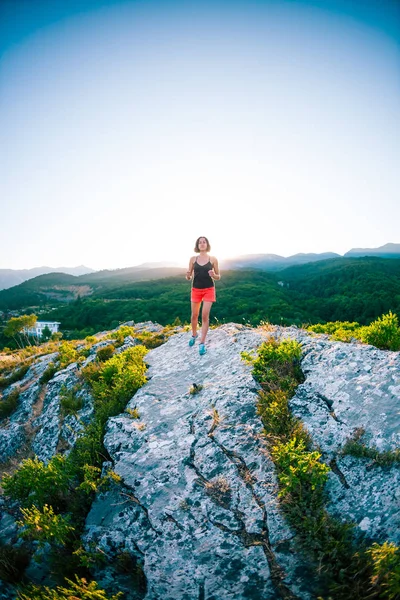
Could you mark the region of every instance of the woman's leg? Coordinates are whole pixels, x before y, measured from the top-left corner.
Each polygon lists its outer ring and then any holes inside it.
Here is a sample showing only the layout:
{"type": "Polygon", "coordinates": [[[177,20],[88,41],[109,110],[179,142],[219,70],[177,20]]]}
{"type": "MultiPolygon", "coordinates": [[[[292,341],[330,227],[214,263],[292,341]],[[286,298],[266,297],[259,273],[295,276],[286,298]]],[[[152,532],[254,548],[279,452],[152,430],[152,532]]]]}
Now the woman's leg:
{"type": "Polygon", "coordinates": [[[198,321],[200,306],[201,302],[191,302],[192,310],[191,317],[191,321],[192,333],[193,337],[196,336],[198,321]]]}
{"type": "Polygon", "coordinates": [[[202,317],[201,336],[200,343],[205,343],[205,341],[209,326],[209,316],[211,308],[213,302],[207,301],[203,301],[202,313],[202,317]]]}

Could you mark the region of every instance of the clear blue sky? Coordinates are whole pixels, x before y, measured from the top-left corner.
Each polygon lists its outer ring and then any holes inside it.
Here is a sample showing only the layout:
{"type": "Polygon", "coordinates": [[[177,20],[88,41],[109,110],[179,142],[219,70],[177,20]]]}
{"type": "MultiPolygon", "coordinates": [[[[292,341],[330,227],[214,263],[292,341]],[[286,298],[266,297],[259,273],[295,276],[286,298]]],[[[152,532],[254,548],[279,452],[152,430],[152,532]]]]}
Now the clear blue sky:
{"type": "Polygon", "coordinates": [[[0,5],[0,186],[1,208],[0,268],[29,268],[41,265],[56,267],[83,264],[96,269],[125,267],[146,261],[173,260],[187,262],[199,234],[209,236],[213,253],[222,258],[247,253],[345,252],[352,247],[376,247],[388,242],[400,242],[399,166],[400,162],[400,3],[395,0],[203,1],[3,0],[0,5]]]}

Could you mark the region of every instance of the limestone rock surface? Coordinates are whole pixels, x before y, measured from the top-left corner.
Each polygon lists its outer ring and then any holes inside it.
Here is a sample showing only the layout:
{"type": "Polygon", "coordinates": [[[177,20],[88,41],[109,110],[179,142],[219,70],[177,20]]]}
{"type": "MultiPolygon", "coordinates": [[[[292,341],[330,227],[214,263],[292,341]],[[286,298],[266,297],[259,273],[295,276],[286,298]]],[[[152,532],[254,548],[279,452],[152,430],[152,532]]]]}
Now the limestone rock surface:
{"type": "MultiPolygon", "coordinates": [[[[197,343],[192,348],[187,345],[191,334],[178,327],[166,343],[150,351],[144,359],[148,363],[147,382],[132,398],[126,407],[139,413],[137,420],[128,411],[108,420],[104,443],[111,460],[104,463],[103,470],[113,469],[124,482],[97,496],[87,517],[83,542],[88,550],[97,547],[111,560],[95,574],[101,588],[125,591],[125,600],[202,600],[289,599],[310,600],[315,597],[312,575],[296,549],[294,532],[287,525],[279,507],[276,472],[265,443],[261,420],[256,411],[258,385],[251,375],[252,368],[240,358],[241,351],[254,351],[269,337],[297,339],[302,347],[301,365],[305,378],[290,401],[291,410],[304,424],[330,470],[327,486],[328,510],[340,519],[353,521],[372,541],[400,543],[400,471],[398,465],[381,467],[374,460],[341,454],[344,446],[357,430],[363,429],[363,442],[382,453],[400,447],[400,353],[384,351],[359,343],[343,343],[293,327],[253,328],[227,323],[207,333],[207,353],[200,357],[197,343]],[[136,589],[127,573],[116,572],[112,560],[122,556],[135,556],[144,565],[146,591],[136,589]]],[[[61,416],[60,396],[63,385],[70,389],[79,382],[78,370],[93,360],[97,349],[112,342],[108,332],[102,332],[103,339],[94,345],[85,361],[58,371],[45,387],[38,380],[56,355],[38,357],[21,381],[2,391],[6,397],[17,384],[22,389],[17,410],[0,423],[0,458],[3,473],[10,464],[33,452],[46,462],[57,452],[68,452],[92,414],[93,402],[88,388],[82,383],[83,408],[75,415],[61,416]]],[[[15,516],[2,498],[0,504],[0,543],[16,543],[15,516]]],[[[161,332],[161,326],[151,322],[135,325],[136,331],[161,332]]],[[[0,598],[14,599],[14,587],[0,583],[0,598]]],[[[117,353],[139,342],[129,335],[117,353]]]]}

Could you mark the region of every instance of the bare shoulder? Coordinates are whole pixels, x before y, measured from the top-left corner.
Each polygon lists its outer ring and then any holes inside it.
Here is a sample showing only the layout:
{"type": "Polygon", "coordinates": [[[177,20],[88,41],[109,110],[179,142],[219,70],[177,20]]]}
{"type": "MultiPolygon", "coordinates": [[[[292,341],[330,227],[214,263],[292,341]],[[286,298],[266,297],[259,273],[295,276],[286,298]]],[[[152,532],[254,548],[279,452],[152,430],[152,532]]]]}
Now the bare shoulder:
{"type": "Polygon", "coordinates": [[[210,256],[210,261],[213,263],[217,263],[218,265],[218,262],[217,257],[213,256],[210,256]]]}

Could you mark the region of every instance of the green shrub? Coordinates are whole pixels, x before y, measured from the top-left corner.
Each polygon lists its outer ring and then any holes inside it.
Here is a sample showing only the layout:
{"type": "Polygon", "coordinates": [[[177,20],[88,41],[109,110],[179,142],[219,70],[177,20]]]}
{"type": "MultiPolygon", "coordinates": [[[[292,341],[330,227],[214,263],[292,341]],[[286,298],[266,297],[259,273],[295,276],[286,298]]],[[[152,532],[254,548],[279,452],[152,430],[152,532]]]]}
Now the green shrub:
{"type": "Polygon", "coordinates": [[[17,500],[24,506],[29,506],[33,504],[41,508],[46,503],[56,506],[63,502],[64,498],[70,487],[71,470],[65,456],[59,455],[55,455],[46,465],[36,457],[23,460],[18,470],[12,475],[5,474],[2,479],[2,484],[5,494],[15,500],[17,500]]]}
{"type": "Polygon", "coordinates": [[[88,357],[89,356],[91,352],[91,348],[89,347],[84,347],[77,351],[77,355],[78,359],[84,359],[88,357]]]}
{"type": "Polygon", "coordinates": [[[139,410],[135,406],[134,409],[127,408],[126,411],[133,419],[139,419],[140,417],[139,410]]]}
{"type": "Polygon", "coordinates": [[[318,451],[311,452],[307,451],[304,440],[294,438],[285,443],[279,443],[271,448],[271,453],[278,470],[278,477],[281,487],[279,496],[287,496],[289,493],[292,497],[297,496],[301,502],[305,494],[314,491],[319,492],[323,487],[327,480],[327,474],[330,470],[328,466],[319,461],[321,455],[318,451]]]}
{"type": "Polygon", "coordinates": [[[60,344],[59,349],[59,356],[60,364],[61,368],[65,368],[71,363],[76,361],[78,357],[78,353],[72,343],[67,341],[65,341],[60,344]]]}
{"type": "Polygon", "coordinates": [[[286,437],[292,430],[292,426],[295,419],[290,412],[288,402],[287,393],[278,389],[279,390],[267,391],[269,392],[260,391],[257,406],[257,414],[262,417],[267,433],[286,437]]]}
{"type": "Polygon", "coordinates": [[[53,341],[60,341],[62,339],[63,335],[63,333],[59,331],[57,332],[53,332],[51,335],[50,340],[53,341]]]}
{"type": "Polygon", "coordinates": [[[116,340],[115,344],[117,347],[123,345],[124,341],[127,336],[131,336],[134,337],[135,335],[135,331],[133,327],[127,326],[122,326],[116,331],[111,333],[111,337],[116,340]]]}
{"type": "Polygon", "coordinates": [[[15,388],[5,397],[0,397],[0,419],[5,418],[9,416],[17,409],[20,392],[20,388],[15,388]]]}
{"type": "Polygon", "coordinates": [[[397,448],[393,450],[384,451],[382,452],[375,448],[366,446],[361,440],[365,432],[362,428],[356,430],[351,438],[347,440],[341,451],[341,455],[350,455],[361,458],[369,458],[379,465],[384,466],[388,466],[400,463],[400,449],[397,448]]]}
{"type": "Polygon", "coordinates": [[[110,344],[106,346],[98,349],[97,352],[97,357],[100,362],[103,362],[111,358],[115,350],[115,346],[111,344],[110,344]]]}
{"type": "Polygon", "coordinates": [[[194,395],[195,395],[200,392],[203,388],[203,385],[199,384],[193,383],[189,390],[189,394],[194,395]]]}
{"type": "Polygon", "coordinates": [[[359,322],[339,321],[330,322],[323,324],[317,324],[305,327],[307,330],[312,331],[316,333],[323,333],[328,334],[333,336],[335,335],[342,336],[346,339],[342,341],[347,341],[347,337],[348,338],[355,337],[357,336],[353,334],[360,328],[359,322]]]}
{"type": "Polygon", "coordinates": [[[47,368],[42,375],[39,380],[39,383],[42,384],[48,383],[54,376],[57,371],[59,367],[54,363],[50,362],[47,368]]]}
{"type": "Polygon", "coordinates": [[[81,369],[80,373],[83,379],[90,385],[95,381],[99,381],[101,374],[101,365],[97,362],[93,361],[81,369]]]}
{"type": "Polygon", "coordinates": [[[16,382],[21,380],[26,374],[29,369],[30,365],[30,363],[29,363],[17,369],[10,375],[6,377],[0,377],[0,389],[3,389],[16,382]]]}
{"type": "Polygon", "coordinates": [[[347,329],[344,327],[339,327],[331,336],[333,340],[338,341],[347,342],[351,342],[358,338],[358,332],[359,332],[361,328],[356,331],[357,330],[351,330],[347,329]]]}
{"type": "Polygon", "coordinates": [[[360,339],[364,342],[376,346],[377,348],[397,351],[400,350],[400,329],[398,323],[398,317],[390,311],[389,313],[382,316],[368,326],[360,329],[360,339]]]}
{"type": "Polygon", "coordinates": [[[319,324],[308,326],[307,330],[317,333],[325,333],[330,335],[335,340],[349,342],[355,338],[367,344],[373,345],[378,348],[391,350],[395,351],[400,350],[400,329],[397,315],[389,311],[390,312],[380,317],[368,326],[361,326],[356,322],[341,321],[330,322],[323,324],[319,324]]]}
{"type": "Polygon", "coordinates": [[[251,352],[243,351],[241,353],[241,358],[248,364],[253,365],[254,363],[257,359],[257,355],[255,351],[251,352]]]}
{"type": "Polygon", "coordinates": [[[381,597],[390,600],[397,600],[400,596],[400,549],[392,543],[386,542],[381,545],[374,543],[367,551],[373,562],[373,576],[371,581],[374,586],[378,586],[381,591],[381,597]]]}
{"type": "Polygon", "coordinates": [[[123,352],[114,356],[104,363],[100,371],[98,378],[90,381],[95,401],[95,409],[103,423],[111,416],[118,414],[124,409],[126,403],[145,382],[146,380],[145,376],[146,366],[142,360],[148,350],[142,345],[129,348],[123,352]]]}
{"type": "Polygon", "coordinates": [[[289,396],[293,395],[299,383],[305,380],[300,367],[301,349],[300,344],[294,340],[284,340],[280,343],[272,337],[267,342],[263,342],[259,348],[258,355],[253,364],[253,376],[267,389],[280,389],[288,393],[289,396]]]}
{"type": "Polygon", "coordinates": [[[103,566],[109,562],[109,560],[105,552],[98,548],[94,542],[91,542],[91,546],[90,550],[86,550],[83,546],[79,546],[72,554],[77,557],[80,565],[88,569],[103,566]]]}
{"type": "Polygon", "coordinates": [[[86,464],[96,466],[101,466],[104,460],[108,460],[108,456],[106,454],[102,443],[105,423],[101,418],[95,418],[92,422],[87,425],[83,434],[77,440],[69,456],[69,461],[75,472],[80,472],[86,464]]]}
{"type": "Polygon", "coordinates": [[[52,507],[45,504],[41,511],[36,507],[21,509],[23,520],[16,523],[23,528],[20,534],[22,538],[39,541],[39,545],[43,545],[47,542],[61,545],[65,545],[75,528],[70,525],[70,518],[59,514],[55,514],[52,507]]]}
{"type": "Polygon", "coordinates": [[[122,591],[109,597],[104,590],[100,589],[95,581],[88,583],[85,578],[80,578],[75,575],[75,582],[69,579],[66,579],[67,588],[62,586],[57,586],[55,590],[45,587],[33,585],[29,586],[23,591],[18,592],[17,600],[118,600],[122,595],[122,591]]]}
{"type": "Polygon", "coordinates": [[[137,340],[148,349],[152,349],[157,347],[165,343],[169,336],[169,335],[163,332],[152,332],[143,331],[143,332],[134,334],[135,339],[137,340]]]}
{"type": "Polygon", "coordinates": [[[82,409],[84,404],[84,400],[82,396],[76,396],[80,388],[80,384],[76,384],[73,388],[69,389],[65,384],[62,384],[60,391],[60,405],[62,414],[75,414],[82,409]]]}
{"type": "Polygon", "coordinates": [[[89,464],[85,464],[82,469],[83,471],[84,479],[82,483],[80,484],[79,488],[83,490],[84,492],[88,493],[92,492],[96,492],[101,481],[101,468],[89,464]]]}

